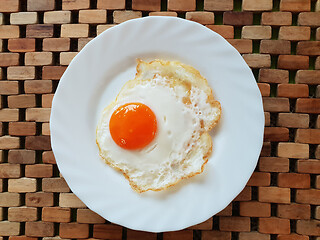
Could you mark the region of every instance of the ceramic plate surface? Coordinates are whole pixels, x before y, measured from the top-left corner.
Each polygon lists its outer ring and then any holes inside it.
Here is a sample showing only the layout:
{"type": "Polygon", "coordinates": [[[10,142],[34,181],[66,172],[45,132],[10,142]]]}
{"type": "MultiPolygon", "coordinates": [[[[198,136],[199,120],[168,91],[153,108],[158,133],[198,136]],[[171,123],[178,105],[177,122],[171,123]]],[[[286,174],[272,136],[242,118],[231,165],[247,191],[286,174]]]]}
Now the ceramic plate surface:
{"type": "Polygon", "coordinates": [[[263,142],[264,118],[262,99],[253,74],[240,55],[226,40],[216,33],[197,23],[174,17],[146,17],[125,22],[106,31],[91,41],[73,60],[62,77],[54,97],[50,122],[52,147],[59,169],[73,192],[92,210],[111,222],[133,229],[155,232],[179,230],[203,222],[226,207],[243,189],[256,166],[263,142]],[[124,176],[107,165],[100,159],[95,139],[96,126],[103,109],[113,100],[126,81],[135,78],[136,57],[145,60],[161,59],[166,60],[177,60],[194,67],[207,79],[213,90],[215,98],[221,102],[222,114],[220,122],[211,132],[213,139],[213,152],[203,173],[180,183],[164,191],[139,194],[132,190],[124,176]]]}

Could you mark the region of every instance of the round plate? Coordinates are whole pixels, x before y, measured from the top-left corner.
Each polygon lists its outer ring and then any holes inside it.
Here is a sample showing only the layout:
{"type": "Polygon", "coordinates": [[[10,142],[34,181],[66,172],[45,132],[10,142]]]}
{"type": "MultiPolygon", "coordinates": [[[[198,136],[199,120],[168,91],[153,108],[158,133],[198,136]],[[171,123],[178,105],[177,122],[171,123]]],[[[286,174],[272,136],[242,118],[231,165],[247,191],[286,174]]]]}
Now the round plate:
{"type": "Polygon", "coordinates": [[[125,22],[106,31],[88,43],[73,60],[62,77],[54,97],[50,122],[52,147],[59,169],[73,192],[92,210],[111,222],[133,229],[156,232],[179,230],[203,222],[226,207],[244,188],[256,165],[263,142],[264,116],[261,95],[251,71],[239,53],[220,35],[197,23],[174,17],[146,17],[125,22]],[[164,191],[139,194],[132,190],[124,176],[107,165],[100,159],[95,139],[96,126],[103,109],[114,99],[124,83],[135,76],[136,58],[147,60],[159,59],[168,60],[177,60],[194,67],[207,79],[213,90],[215,98],[221,102],[222,114],[220,122],[212,131],[213,143],[213,152],[203,173],[186,180],[164,191]]]}

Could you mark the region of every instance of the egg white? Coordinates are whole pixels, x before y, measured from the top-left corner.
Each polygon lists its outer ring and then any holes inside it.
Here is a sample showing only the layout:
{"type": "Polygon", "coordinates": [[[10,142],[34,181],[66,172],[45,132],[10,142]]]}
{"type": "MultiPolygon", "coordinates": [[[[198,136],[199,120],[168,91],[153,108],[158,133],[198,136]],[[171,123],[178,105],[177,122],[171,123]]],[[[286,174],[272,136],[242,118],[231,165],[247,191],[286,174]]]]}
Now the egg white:
{"type": "Polygon", "coordinates": [[[128,179],[132,188],[138,192],[143,192],[149,190],[162,190],[177,183],[181,179],[189,177],[202,172],[212,148],[212,141],[205,126],[209,126],[213,119],[220,117],[220,104],[215,109],[208,101],[208,96],[206,92],[195,86],[189,85],[178,81],[173,84],[171,79],[156,72],[151,79],[137,79],[127,82],[118,95],[115,101],[105,108],[97,127],[96,140],[99,147],[100,155],[107,163],[116,169],[120,170],[128,179]],[[115,110],[122,105],[133,102],[139,102],[148,106],[155,113],[157,120],[157,132],[155,137],[151,143],[146,147],[138,150],[127,150],[120,147],[114,142],[111,136],[109,128],[110,117],[115,110]]]}

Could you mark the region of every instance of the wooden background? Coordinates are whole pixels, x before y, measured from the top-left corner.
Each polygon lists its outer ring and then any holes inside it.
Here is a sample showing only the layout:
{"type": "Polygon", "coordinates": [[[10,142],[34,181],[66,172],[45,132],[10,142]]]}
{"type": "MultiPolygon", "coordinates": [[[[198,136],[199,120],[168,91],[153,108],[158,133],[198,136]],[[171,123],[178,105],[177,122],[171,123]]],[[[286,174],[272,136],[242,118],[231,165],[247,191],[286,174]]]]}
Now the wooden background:
{"type": "Polygon", "coordinates": [[[189,240],[194,239],[243,240],[319,240],[320,230],[320,152],[320,97],[320,1],[308,0],[128,0],[0,0],[0,110],[0,236],[0,240],[67,239],[120,239],[189,240]],[[253,71],[263,96],[266,122],[264,144],[258,166],[243,192],[224,210],[204,223],[179,232],[157,234],[133,231],[109,223],[88,209],[70,190],[58,170],[50,145],[49,121],[51,102],[60,77],[73,57],[94,37],[106,29],[130,19],[150,15],[165,15],[176,16],[200,22],[225,37],[241,54],[253,71]]]}

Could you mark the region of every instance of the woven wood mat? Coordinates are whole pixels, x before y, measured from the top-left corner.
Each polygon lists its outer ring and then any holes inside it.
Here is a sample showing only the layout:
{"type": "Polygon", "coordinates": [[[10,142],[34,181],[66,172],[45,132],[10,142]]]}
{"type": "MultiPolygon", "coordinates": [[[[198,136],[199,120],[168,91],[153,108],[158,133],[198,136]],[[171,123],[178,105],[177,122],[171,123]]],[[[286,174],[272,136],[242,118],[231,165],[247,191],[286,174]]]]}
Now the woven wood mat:
{"type": "Polygon", "coordinates": [[[201,240],[319,240],[320,230],[320,125],[320,27],[320,1],[309,0],[31,0],[0,0],[0,177],[0,240],[67,239],[100,239],[201,240]],[[197,21],[225,37],[241,54],[253,71],[264,99],[265,119],[265,140],[257,168],[242,193],[224,210],[205,222],[182,231],[156,234],[134,231],[109,223],[88,209],[70,190],[59,172],[51,150],[49,123],[51,101],[62,74],[73,57],[94,37],[110,27],[130,19],[149,15],[170,15],[197,21]]]}

